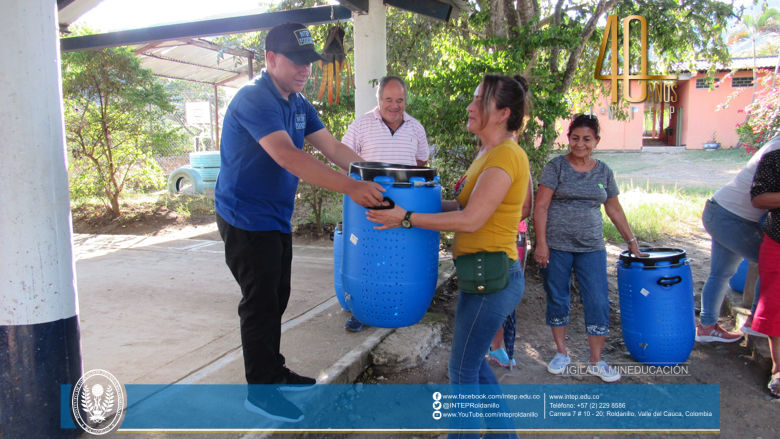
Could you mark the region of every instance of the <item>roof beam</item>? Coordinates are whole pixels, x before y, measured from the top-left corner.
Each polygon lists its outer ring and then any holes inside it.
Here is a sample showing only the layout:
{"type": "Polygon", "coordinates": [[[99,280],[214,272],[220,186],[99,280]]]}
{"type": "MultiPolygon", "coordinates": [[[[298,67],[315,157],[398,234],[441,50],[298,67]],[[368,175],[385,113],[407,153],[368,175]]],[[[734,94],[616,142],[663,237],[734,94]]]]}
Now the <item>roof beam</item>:
{"type": "Polygon", "coordinates": [[[369,11],[369,4],[368,0],[338,0],[341,5],[349,9],[354,12],[361,14],[367,14],[369,11]]]}
{"type": "Polygon", "coordinates": [[[435,0],[384,0],[384,4],[392,6],[400,9],[430,17],[447,22],[450,18],[454,6],[435,0]]]}
{"type": "Polygon", "coordinates": [[[153,54],[145,53],[140,55],[148,58],[157,59],[165,61],[197,67],[207,70],[212,70],[221,72],[226,73],[235,73],[235,70],[231,70],[200,64],[191,62],[153,54]]]}
{"type": "Polygon", "coordinates": [[[221,52],[245,58],[254,57],[255,53],[251,51],[246,49],[225,47],[205,40],[197,39],[183,39],[182,41],[188,44],[207,49],[217,52],[221,52]]]}
{"type": "Polygon", "coordinates": [[[145,44],[160,41],[175,40],[185,38],[194,38],[268,30],[279,24],[287,22],[298,22],[307,25],[334,23],[340,20],[345,21],[351,19],[351,10],[339,5],[335,5],[235,17],[146,28],[60,39],[62,53],[83,50],[93,50],[111,47],[145,44]]]}

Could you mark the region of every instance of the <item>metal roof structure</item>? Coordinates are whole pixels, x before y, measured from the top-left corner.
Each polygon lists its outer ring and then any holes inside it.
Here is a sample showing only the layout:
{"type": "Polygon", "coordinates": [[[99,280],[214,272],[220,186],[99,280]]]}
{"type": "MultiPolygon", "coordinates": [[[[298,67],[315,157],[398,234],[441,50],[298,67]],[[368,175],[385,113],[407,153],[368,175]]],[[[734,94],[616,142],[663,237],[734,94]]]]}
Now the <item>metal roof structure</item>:
{"type": "Polygon", "coordinates": [[[157,76],[221,86],[238,88],[255,76],[254,60],[258,53],[242,48],[227,48],[207,40],[202,37],[267,30],[278,24],[290,21],[309,25],[351,20],[351,11],[341,6],[320,7],[209,20],[82,36],[60,39],[61,51],[95,50],[109,47],[130,46],[141,59],[143,67],[151,70],[157,76]]]}
{"type": "MultiPolygon", "coordinates": [[[[367,13],[368,0],[341,0],[342,5],[325,6],[293,10],[159,26],[61,39],[61,51],[65,52],[121,46],[130,46],[142,60],[143,67],[152,70],[155,75],[167,78],[197,82],[217,86],[240,87],[254,76],[254,59],[259,54],[244,48],[227,48],[208,41],[204,37],[267,30],[282,22],[299,22],[307,25],[324,24],[351,20],[352,13],[367,13]]],[[[465,0],[385,0],[385,4],[405,10],[446,21],[462,10],[471,11],[465,0]]],[[[58,0],[60,27],[65,29],[102,0],[58,0]]]]}
{"type": "Polygon", "coordinates": [[[153,71],[155,75],[167,78],[235,88],[239,88],[254,76],[254,59],[257,54],[251,50],[239,48],[227,48],[203,39],[182,38],[182,39],[132,46],[135,54],[141,59],[142,67],[153,71]]]}

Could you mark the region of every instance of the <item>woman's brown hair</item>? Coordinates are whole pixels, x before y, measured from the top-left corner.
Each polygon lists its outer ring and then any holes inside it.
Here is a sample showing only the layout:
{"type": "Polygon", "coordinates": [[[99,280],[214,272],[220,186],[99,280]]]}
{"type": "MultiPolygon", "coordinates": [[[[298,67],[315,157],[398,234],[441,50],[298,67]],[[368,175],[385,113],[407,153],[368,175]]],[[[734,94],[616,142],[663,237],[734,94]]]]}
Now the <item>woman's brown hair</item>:
{"type": "Polygon", "coordinates": [[[524,77],[517,75],[513,77],[502,75],[486,74],[483,79],[481,86],[481,100],[479,104],[480,111],[483,116],[483,125],[479,128],[484,128],[490,115],[490,108],[489,103],[493,100],[499,110],[506,108],[510,109],[510,115],[507,121],[507,130],[513,132],[520,130],[524,125],[527,119],[528,107],[528,99],[530,91],[530,84],[524,77]]]}

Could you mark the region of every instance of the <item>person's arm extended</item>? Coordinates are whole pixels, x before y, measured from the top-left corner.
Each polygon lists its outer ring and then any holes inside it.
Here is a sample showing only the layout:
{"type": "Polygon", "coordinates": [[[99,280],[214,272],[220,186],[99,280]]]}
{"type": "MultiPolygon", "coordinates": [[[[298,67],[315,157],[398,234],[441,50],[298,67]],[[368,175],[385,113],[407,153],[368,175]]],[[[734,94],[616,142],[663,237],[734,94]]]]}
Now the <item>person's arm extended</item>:
{"type": "MultiPolygon", "coordinates": [[[[349,195],[356,203],[364,207],[369,207],[381,204],[383,197],[381,192],[385,191],[379,184],[372,182],[364,182],[355,180],[332,169],[309,154],[296,148],[286,131],[276,131],[260,139],[259,143],[277,164],[294,175],[314,185],[349,195]]],[[[344,147],[351,154],[357,156],[354,152],[344,147]]],[[[323,129],[317,133],[328,131],[323,129]]]]}
{"type": "Polygon", "coordinates": [[[780,192],[767,192],[752,198],[752,203],[753,207],[760,209],[769,210],[780,208],[780,192]]]}
{"type": "MultiPolygon", "coordinates": [[[[412,226],[435,231],[467,232],[472,233],[478,230],[483,226],[498,207],[506,195],[512,183],[510,176],[504,169],[493,167],[485,170],[481,173],[472,192],[467,205],[463,210],[455,210],[432,214],[414,213],[411,218],[412,226]]],[[[384,230],[402,226],[401,222],[406,213],[404,209],[397,205],[393,210],[369,210],[367,219],[383,225],[374,227],[377,230],[384,230]]],[[[452,202],[447,202],[446,208],[452,208],[452,202]]]]}
{"type": "Polygon", "coordinates": [[[554,191],[550,188],[544,185],[540,184],[537,191],[536,201],[533,211],[534,216],[533,221],[536,240],[536,246],[534,252],[534,257],[540,267],[545,268],[549,260],[549,248],[546,241],[546,228],[548,216],[548,212],[554,191]]]}
{"type": "Polygon", "coordinates": [[[322,129],[306,136],[306,140],[315,148],[322,152],[330,161],[334,163],[342,169],[349,169],[350,163],[357,161],[364,161],[361,157],[350,148],[333,137],[327,129],[322,129]]]}
{"type": "Polygon", "coordinates": [[[428,160],[424,161],[417,159],[416,162],[417,162],[417,166],[422,167],[426,167],[428,164],[428,160]]]}
{"type": "Polygon", "coordinates": [[[522,221],[529,217],[533,209],[533,185],[532,180],[529,175],[529,181],[527,191],[526,198],[522,207],[521,216],[521,221],[522,221]]]}
{"type": "Polygon", "coordinates": [[[647,254],[640,252],[637,239],[631,231],[627,219],[617,196],[607,199],[604,205],[605,212],[615,226],[625,242],[627,242],[630,253],[641,256],[647,256],[647,254]]]}

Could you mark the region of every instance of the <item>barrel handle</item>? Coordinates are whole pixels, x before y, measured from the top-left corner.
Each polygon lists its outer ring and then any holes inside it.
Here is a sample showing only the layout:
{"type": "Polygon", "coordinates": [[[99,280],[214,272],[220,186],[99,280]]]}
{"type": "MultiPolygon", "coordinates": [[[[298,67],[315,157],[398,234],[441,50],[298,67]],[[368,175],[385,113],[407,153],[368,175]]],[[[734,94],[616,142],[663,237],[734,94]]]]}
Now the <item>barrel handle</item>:
{"type": "Polygon", "coordinates": [[[374,210],[387,210],[392,209],[396,206],[395,205],[394,201],[389,197],[386,196],[382,198],[384,203],[386,201],[390,203],[389,204],[388,206],[381,205],[381,204],[377,206],[369,207],[369,209],[374,210]]]}
{"type": "Polygon", "coordinates": [[[682,277],[680,276],[675,276],[673,277],[662,277],[658,279],[657,284],[664,287],[668,287],[682,282],[682,277]]]}

